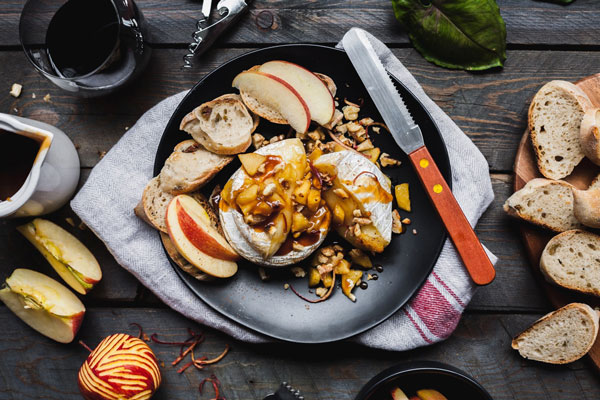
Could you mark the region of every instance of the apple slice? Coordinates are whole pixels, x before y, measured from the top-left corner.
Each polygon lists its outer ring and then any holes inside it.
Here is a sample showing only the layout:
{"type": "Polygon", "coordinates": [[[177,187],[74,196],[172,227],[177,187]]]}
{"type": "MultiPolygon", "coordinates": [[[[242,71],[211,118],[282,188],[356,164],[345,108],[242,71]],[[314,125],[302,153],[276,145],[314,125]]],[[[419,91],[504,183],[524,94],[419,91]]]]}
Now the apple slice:
{"type": "Polygon", "coordinates": [[[6,279],[5,285],[0,291],[0,300],[23,321],[38,332],[58,342],[65,343],[71,342],[79,329],[85,313],[85,307],[73,293],[63,285],[45,275],[29,269],[15,269],[10,277],[6,279]]]}
{"type": "Polygon", "coordinates": [[[90,251],[75,237],[59,226],[47,220],[37,218],[27,224],[17,227],[18,231],[26,237],[42,254],[61,277],[68,285],[80,294],[85,294],[91,290],[95,284],[101,280],[102,272],[96,259],[90,251]]]}
{"type": "Polygon", "coordinates": [[[408,396],[406,396],[406,395],[400,388],[396,387],[391,390],[390,393],[393,400],[409,400],[408,396]]]}
{"type": "Polygon", "coordinates": [[[293,129],[300,133],[304,133],[308,130],[311,119],[311,115],[307,104],[297,91],[288,83],[282,79],[270,74],[251,70],[242,72],[235,77],[232,83],[233,87],[245,92],[267,106],[272,108],[279,112],[288,122],[293,129]]]}
{"type": "Polygon", "coordinates": [[[261,65],[257,71],[267,73],[283,80],[289,84],[297,91],[308,107],[310,113],[311,119],[321,125],[325,125],[332,119],[335,109],[335,103],[330,91],[322,80],[317,77],[314,73],[305,68],[293,63],[285,61],[275,60],[261,65]]]}
{"type": "Polygon", "coordinates": [[[209,275],[220,278],[227,278],[233,276],[237,271],[237,264],[232,260],[240,258],[226,241],[211,225],[210,218],[202,206],[193,199],[185,195],[179,195],[172,199],[167,208],[166,221],[169,237],[181,255],[192,265],[209,275]]]}
{"type": "Polygon", "coordinates": [[[424,400],[447,400],[447,398],[438,391],[433,389],[423,389],[417,391],[417,395],[419,399],[424,400]]]}
{"type": "Polygon", "coordinates": [[[247,153],[245,154],[239,154],[238,157],[240,160],[244,169],[249,176],[254,176],[258,170],[260,166],[266,161],[267,157],[263,155],[256,153],[247,153]]]}

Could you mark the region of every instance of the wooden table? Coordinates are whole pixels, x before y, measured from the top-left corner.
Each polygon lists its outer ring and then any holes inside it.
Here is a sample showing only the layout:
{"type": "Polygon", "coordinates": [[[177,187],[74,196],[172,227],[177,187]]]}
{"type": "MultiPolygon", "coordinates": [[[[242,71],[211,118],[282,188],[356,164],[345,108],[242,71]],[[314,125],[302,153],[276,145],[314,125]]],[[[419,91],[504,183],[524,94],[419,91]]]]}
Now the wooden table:
{"type": "MultiPolygon", "coordinates": [[[[282,43],[315,43],[334,45],[349,28],[357,24],[384,40],[434,99],[481,149],[489,164],[496,199],[477,225],[477,232],[486,246],[499,256],[496,282],[477,291],[455,333],[444,342],[426,348],[400,353],[379,351],[345,343],[316,346],[278,344],[250,345],[235,341],[223,333],[204,328],[207,338],[201,350],[209,356],[218,354],[228,342],[233,349],[223,361],[203,371],[189,370],[180,376],[169,364],[178,350],[165,346],[151,345],[165,365],[163,384],[155,399],[208,399],[210,394],[199,395],[198,382],[213,372],[220,378],[226,399],[261,399],[282,381],[289,381],[309,399],[353,399],[361,386],[379,371],[404,360],[437,360],[450,363],[470,373],[489,390],[495,399],[600,399],[600,381],[597,373],[585,359],[566,366],[553,367],[523,360],[510,347],[511,338],[551,308],[532,276],[519,236],[516,222],[506,218],[500,206],[511,193],[513,157],[526,125],[527,106],[538,87],[552,79],[574,80],[600,71],[600,4],[595,0],[577,0],[568,7],[531,0],[497,0],[507,26],[508,56],[504,69],[481,73],[446,70],[426,62],[412,47],[406,35],[394,19],[390,1],[376,0],[256,0],[246,17],[189,70],[180,70],[181,60],[200,11],[200,3],[189,0],[136,0],[150,24],[155,49],[149,66],[138,82],[119,93],[98,100],[79,99],[56,88],[34,70],[19,47],[18,22],[24,0],[0,1],[0,73],[2,77],[0,111],[41,120],[64,130],[77,146],[82,166],[80,184],[84,183],[93,167],[146,110],[164,98],[188,88],[222,62],[252,49],[282,43]],[[12,82],[23,83],[23,92],[18,100],[8,95],[12,82]],[[52,102],[41,100],[48,93],[52,102]]],[[[87,353],[79,344],[59,345],[33,331],[2,306],[0,312],[0,399],[80,399],[75,376],[87,353]]],[[[203,329],[166,307],[119,265],[92,232],[75,227],[70,229],[93,251],[103,267],[104,279],[84,300],[88,310],[79,338],[94,346],[109,333],[137,331],[128,324],[138,322],[147,330],[173,340],[185,338],[185,327],[203,329]]],[[[14,229],[18,221],[0,221],[0,276],[3,280],[15,267],[30,267],[59,279],[44,259],[14,229]]],[[[79,221],[68,206],[48,217],[67,228],[66,217],[79,221]]]]}

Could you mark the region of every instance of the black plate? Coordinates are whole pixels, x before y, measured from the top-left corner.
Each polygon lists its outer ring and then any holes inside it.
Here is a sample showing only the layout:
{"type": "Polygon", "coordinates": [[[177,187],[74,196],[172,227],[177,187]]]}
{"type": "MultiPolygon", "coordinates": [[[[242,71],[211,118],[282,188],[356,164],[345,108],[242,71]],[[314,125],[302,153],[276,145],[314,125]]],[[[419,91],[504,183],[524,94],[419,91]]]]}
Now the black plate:
{"type": "MultiPolygon", "coordinates": [[[[199,282],[182,271],[173,263],[173,267],[194,293],[213,308],[233,320],[254,330],[278,339],[295,342],[316,343],[340,340],[360,333],[382,322],[404,305],[422,284],[434,266],[446,237],[446,232],[419,181],[407,157],[394,142],[391,136],[382,129],[381,135],[373,135],[375,144],[403,163],[400,167],[384,169],[394,184],[409,182],[413,212],[400,214],[413,220],[407,232],[401,235],[394,235],[391,243],[382,254],[374,258],[374,262],[383,266],[384,270],[376,281],[369,281],[367,290],[355,289],[357,300],[354,304],[338,288],[328,301],[310,305],[294,295],[291,290],[284,290],[284,284],[289,283],[307,296],[317,298],[308,292],[307,279],[293,279],[287,270],[277,272],[268,283],[259,279],[256,266],[248,262],[239,262],[239,271],[233,278],[211,283],[199,282]],[[411,233],[414,228],[418,235],[411,233]]],[[[190,136],[178,129],[181,119],[195,107],[220,95],[234,92],[230,82],[241,71],[270,60],[281,59],[297,63],[311,70],[326,74],[333,78],[338,87],[337,97],[342,105],[344,97],[351,101],[365,99],[360,116],[370,116],[376,121],[382,121],[367,92],[344,52],[333,48],[313,45],[284,45],[254,51],[231,60],[209,74],[195,86],[182,101],[172,116],[165,130],[156,155],[154,172],[156,176],[176,144],[190,136]]],[[[425,137],[425,142],[447,181],[451,183],[451,171],[445,146],[437,128],[426,110],[398,81],[399,90],[416,122],[420,125],[425,137]]],[[[224,184],[240,165],[237,158],[202,190],[208,195],[216,183],[224,184]]],[[[289,126],[271,124],[262,119],[257,131],[267,137],[288,132],[289,126]]],[[[331,241],[337,235],[330,233],[331,241]]]]}
{"type": "Polygon", "coordinates": [[[355,400],[371,400],[390,399],[390,389],[398,387],[409,397],[416,395],[416,390],[427,389],[433,389],[437,390],[450,400],[457,399],[480,400],[493,400],[490,394],[477,382],[462,370],[449,365],[432,361],[417,361],[400,364],[389,368],[383,371],[370,380],[360,391],[355,400]]]}

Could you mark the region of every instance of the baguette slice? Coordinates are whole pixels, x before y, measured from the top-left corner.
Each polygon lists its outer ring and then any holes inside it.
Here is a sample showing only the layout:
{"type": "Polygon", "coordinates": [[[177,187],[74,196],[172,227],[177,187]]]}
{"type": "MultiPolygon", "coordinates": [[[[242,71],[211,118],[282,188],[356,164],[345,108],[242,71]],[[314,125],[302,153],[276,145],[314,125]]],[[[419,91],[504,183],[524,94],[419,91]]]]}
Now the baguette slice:
{"type": "Polygon", "coordinates": [[[237,154],[245,151],[251,143],[251,135],[259,124],[259,118],[255,115],[251,114],[242,101],[240,96],[235,94],[226,94],[197,107],[182,119],[180,129],[190,134],[194,140],[201,144],[208,150],[214,153],[228,155],[237,154]]]}
{"type": "Polygon", "coordinates": [[[572,303],[544,316],[538,320],[530,327],[513,339],[512,348],[519,351],[521,356],[528,359],[554,364],[565,364],[578,360],[588,352],[594,343],[598,332],[599,324],[599,317],[597,312],[588,305],[580,303],[572,303]]]}
{"type": "Polygon", "coordinates": [[[600,175],[598,175],[591,183],[588,189],[594,189],[599,188],[600,190],[600,175]]]}
{"type": "Polygon", "coordinates": [[[540,269],[546,280],[559,286],[584,293],[600,296],[600,236],[581,230],[570,230],[557,235],[548,242],[542,254],[540,261],[540,269]]]}
{"type": "Polygon", "coordinates": [[[556,80],[548,83],[541,88],[533,98],[528,114],[529,128],[533,147],[536,155],[538,168],[546,178],[555,179],[561,179],[569,175],[584,157],[584,153],[580,141],[580,127],[583,116],[586,110],[592,107],[592,103],[584,92],[572,83],[556,80]]]}
{"type": "Polygon", "coordinates": [[[186,140],[176,145],[173,152],[166,161],[160,173],[160,183],[162,191],[175,195],[189,193],[199,189],[231,161],[234,157],[215,154],[205,149],[198,143],[194,140],[186,140]]]}
{"type": "MultiPolygon", "coordinates": [[[[251,112],[275,124],[288,124],[288,121],[277,111],[261,103],[257,99],[242,90],[240,93],[242,100],[251,112]]],[[[333,80],[328,76],[324,74],[314,72],[325,84],[330,92],[335,98],[337,88],[333,80]]],[[[250,70],[259,70],[260,64],[249,69],[250,70]]]]}
{"type": "MultiPolygon", "coordinates": [[[[167,207],[174,195],[162,190],[159,175],[149,181],[144,190],[141,201],[134,209],[134,214],[154,228],[162,232],[167,233],[166,218],[165,220],[167,207]]],[[[190,193],[189,195],[193,197],[204,206],[209,203],[201,193],[190,193]]]]}
{"type": "Polygon", "coordinates": [[[587,190],[579,190],[573,187],[574,207],[574,214],[578,221],[580,221],[585,226],[593,228],[600,228],[600,187],[593,187],[587,190]]]}
{"type": "Polygon", "coordinates": [[[595,108],[593,109],[588,109],[584,115],[581,123],[580,134],[581,145],[584,153],[591,161],[597,165],[600,165],[600,109],[595,108]]]}
{"type": "Polygon", "coordinates": [[[557,181],[540,178],[536,178],[531,180],[521,189],[508,198],[503,207],[509,215],[521,218],[533,223],[557,232],[561,232],[581,227],[581,225],[574,215],[573,206],[573,193],[570,184],[562,181],[557,181]]]}

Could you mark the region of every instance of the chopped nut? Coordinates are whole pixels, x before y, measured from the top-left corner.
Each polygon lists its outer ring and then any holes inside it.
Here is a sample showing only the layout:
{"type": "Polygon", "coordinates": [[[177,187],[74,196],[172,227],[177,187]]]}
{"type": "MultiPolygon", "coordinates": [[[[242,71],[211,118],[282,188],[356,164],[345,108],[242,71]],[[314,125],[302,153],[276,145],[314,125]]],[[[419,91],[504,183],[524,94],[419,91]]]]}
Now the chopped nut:
{"type": "Polygon", "coordinates": [[[362,213],[360,209],[356,209],[354,210],[353,211],[353,216],[356,217],[362,217],[362,213]]]}
{"type": "Polygon", "coordinates": [[[344,134],[348,132],[347,125],[345,124],[340,124],[335,127],[335,131],[339,133],[344,134]]]}
{"type": "Polygon", "coordinates": [[[17,83],[13,83],[10,91],[10,95],[16,98],[17,98],[20,96],[22,89],[22,85],[21,85],[17,83]]]}
{"type": "Polygon", "coordinates": [[[395,166],[399,165],[402,163],[400,161],[392,158],[386,153],[382,153],[379,159],[380,162],[382,167],[395,166]]]}
{"type": "MultiPolygon", "coordinates": [[[[264,221],[266,217],[261,215],[255,214],[251,214],[244,216],[244,221],[249,225],[255,225],[260,223],[264,221]]],[[[273,226],[271,226],[271,228],[276,228],[273,226]]]]}
{"type": "Polygon", "coordinates": [[[355,237],[356,237],[360,236],[362,232],[361,231],[360,225],[358,223],[354,225],[352,232],[355,237]]]}
{"type": "Polygon", "coordinates": [[[50,94],[46,94],[43,98],[44,102],[49,102],[47,103],[51,102],[51,98],[50,94]]]}
{"type": "Polygon", "coordinates": [[[262,163],[257,169],[257,173],[258,173],[262,174],[266,172],[266,167],[265,163],[262,163]]]}
{"type": "Polygon", "coordinates": [[[375,133],[378,134],[380,133],[380,129],[382,129],[378,126],[373,126],[371,130],[375,133]]]}
{"type": "Polygon", "coordinates": [[[352,105],[347,105],[342,108],[342,111],[344,115],[344,118],[349,121],[353,121],[357,119],[360,108],[352,105]]]}
{"type": "Polygon", "coordinates": [[[321,254],[327,257],[332,257],[335,253],[332,247],[330,246],[326,246],[328,247],[323,247],[321,250],[321,254]]]}
{"type": "Polygon", "coordinates": [[[293,275],[298,278],[302,278],[306,276],[306,271],[301,267],[295,266],[290,269],[293,275]]]}
{"type": "Polygon", "coordinates": [[[261,280],[262,281],[266,281],[271,278],[264,267],[259,267],[258,270],[259,276],[261,280]]]}
{"type": "Polygon", "coordinates": [[[374,146],[371,141],[372,140],[367,139],[361,143],[356,147],[356,150],[360,152],[372,149],[374,148],[374,146]]]}
{"type": "Polygon", "coordinates": [[[324,264],[328,262],[329,260],[330,259],[326,256],[322,254],[319,254],[317,258],[317,260],[320,264],[324,264]]]}
{"type": "Polygon", "coordinates": [[[107,152],[105,151],[98,151],[99,159],[101,159],[105,156],[107,152]]]}
{"type": "Polygon", "coordinates": [[[32,93],[32,99],[36,99],[36,94],[34,93],[32,93]]]}
{"type": "Polygon", "coordinates": [[[317,266],[317,269],[319,273],[321,276],[326,274],[332,271],[334,267],[333,264],[329,263],[325,264],[321,264],[317,266]]]}
{"type": "Polygon", "coordinates": [[[258,149],[263,146],[263,144],[265,141],[265,137],[262,135],[258,133],[255,133],[252,137],[253,144],[256,149],[258,149]]]}
{"type": "Polygon", "coordinates": [[[362,226],[371,224],[372,222],[370,218],[360,217],[356,217],[354,218],[353,219],[353,223],[357,224],[362,226]]]}
{"type": "Polygon", "coordinates": [[[296,138],[300,139],[301,140],[305,140],[309,137],[308,136],[306,132],[300,132],[296,131],[296,138]]]}
{"type": "Polygon", "coordinates": [[[412,230],[413,235],[417,235],[417,230],[415,229],[412,230]]]}
{"type": "Polygon", "coordinates": [[[396,234],[401,234],[403,230],[402,225],[402,223],[400,219],[400,216],[397,210],[393,210],[392,215],[392,232],[396,234]]]}
{"type": "Polygon", "coordinates": [[[322,297],[326,295],[328,291],[327,289],[323,287],[320,287],[315,290],[315,294],[320,297],[322,297]]]}
{"type": "Polygon", "coordinates": [[[66,219],[65,217],[65,221],[70,225],[73,227],[75,227],[75,225],[74,221],[71,217],[67,217],[66,219]]]}
{"type": "Polygon", "coordinates": [[[333,247],[333,248],[336,252],[340,252],[343,251],[343,247],[337,244],[336,243],[333,247]]]}
{"type": "Polygon", "coordinates": [[[289,289],[290,285],[287,283],[284,284],[284,288],[285,290],[289,289]]]}
{"type": "Polygon", "coordinates": [[[267,184],[263,190],[262,195],[267,197],[272,195],[275,192],[276,188],[276,184],[271,182],[272,183],[267,184]]]}
{"type": "Polygon", "coordinates": [[[374,123],[374,120],[372,118],[368,117],[364,118],[362,118],[359,122],[359,124],[364,126],[368,126],[374,123]]]}
{"type": "Polygon", "coordinates": [[[365,128],[357,123],[353,122],[350,122],[345,125],[347,125],[347,129],[349,133],[354,139],[360,143],[366,140],[366,132],[365,128]]]}
{"type": "Polygon", "coordinates": [[[344,189],[340,188],[337,188],[333,190],[333,193],[337,196],[343,199],[345,199],[349,198],[349,196],[344,189]]]}
{"type": "Polygon", "coordinates": [[[411,221],[409,218],[405,218],[401,220],[402,224],[407,225],[408,225],[412,222],[411,221]]]}
{"type": "Polygon", "coordinates": [[[367,274],[367,280],[372,280],[372,278],[373,278],[371,274],[367,274]]]}

